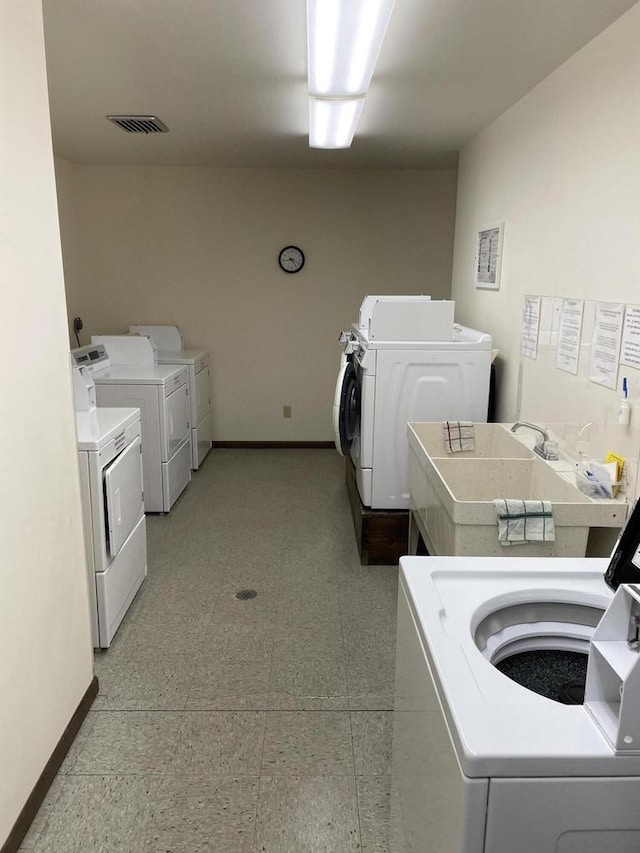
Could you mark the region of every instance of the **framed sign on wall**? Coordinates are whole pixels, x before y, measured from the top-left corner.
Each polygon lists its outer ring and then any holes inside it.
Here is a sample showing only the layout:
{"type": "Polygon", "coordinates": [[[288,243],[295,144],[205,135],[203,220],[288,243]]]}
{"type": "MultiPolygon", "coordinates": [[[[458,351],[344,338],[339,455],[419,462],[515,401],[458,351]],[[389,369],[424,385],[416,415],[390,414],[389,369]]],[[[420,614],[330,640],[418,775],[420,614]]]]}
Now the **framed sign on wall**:
{"type": "Polygon", "coordinates": [[[480,229],[477,234],[475,265],[475,284],[477,289],[488,289],[499,290],[500,284],[504,231],[504,222],[499,222],[480,229]]]}

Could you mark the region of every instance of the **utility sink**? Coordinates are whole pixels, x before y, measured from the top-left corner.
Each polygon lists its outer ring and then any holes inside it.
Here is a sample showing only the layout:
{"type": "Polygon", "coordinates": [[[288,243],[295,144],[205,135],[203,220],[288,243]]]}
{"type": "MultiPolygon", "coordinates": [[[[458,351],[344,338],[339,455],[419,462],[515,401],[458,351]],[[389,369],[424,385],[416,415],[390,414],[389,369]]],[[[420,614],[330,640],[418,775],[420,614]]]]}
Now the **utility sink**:
{"type": "Polygon", "coordinates": [[[548,462],[540,458],[508,431],[509,425],[495,424],[478,424],[474,426],[475,450],[453,453],[445,451],[441,422],[408,424],[410,491],[412,522],[417,524],[431,555],[491,556],[585,556],[590,528],[620,528],[626,517],[627,503],[611,500],[594,500],[583,493],[548,462]],[[546,500],[552,503],[556,540],[552,542],[534,542],[505,547],[498,541],[496,512],[493,501],[498,498],[533,500],[546,500]]]}
{"type": "Polygon", "coordinates": [[[446,451],[443,438],[443,423],[411,423],[410,428],[422,450],[434,458],[445,458],[466,459],[470,458],[511,459],[526,459],[533,458],[536,454],[500,424],[493,423],[489,424],[485,423],[474,424],[474,450],[462,451],[451,454],[446,451]]]}

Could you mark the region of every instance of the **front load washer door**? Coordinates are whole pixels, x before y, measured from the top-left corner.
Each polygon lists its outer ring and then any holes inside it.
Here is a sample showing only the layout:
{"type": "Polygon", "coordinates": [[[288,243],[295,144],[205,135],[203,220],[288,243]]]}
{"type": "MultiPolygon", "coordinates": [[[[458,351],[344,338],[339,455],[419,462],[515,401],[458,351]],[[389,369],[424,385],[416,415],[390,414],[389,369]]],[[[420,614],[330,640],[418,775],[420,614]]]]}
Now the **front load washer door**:
{"type": "Polygon", "coordinates": [[[355,366],[351,360],[346,360],[342,363],[338,378],[334,402],[333,419],[336,449],[345,457],[349,452],[351,444],[358,433],[360,421],[360,386],[355,366]]]}

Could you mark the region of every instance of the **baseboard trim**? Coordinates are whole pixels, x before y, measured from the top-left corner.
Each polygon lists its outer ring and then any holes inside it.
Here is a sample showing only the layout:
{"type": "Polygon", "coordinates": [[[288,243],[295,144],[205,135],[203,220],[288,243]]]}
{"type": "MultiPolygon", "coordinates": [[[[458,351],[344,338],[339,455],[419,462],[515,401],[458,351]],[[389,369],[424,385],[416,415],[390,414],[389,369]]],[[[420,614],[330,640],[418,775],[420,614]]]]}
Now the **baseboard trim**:
{"type": "Polygon", "coordinates": [[[328,441],[213,441],[213,449],[219,448],[234,449],[286,449],[291,448],[314,449],[328,449],[335,448],[334,442],[328,441]]]}
{"type": "Polygon", "coordinates": [[[8,837],[0,848],[0,853],[14,853],[18,850],[46,795],[88,712],[98,692],[98,680],[95,675],[65,729],[55,748],[18,817],[8,837]]]}

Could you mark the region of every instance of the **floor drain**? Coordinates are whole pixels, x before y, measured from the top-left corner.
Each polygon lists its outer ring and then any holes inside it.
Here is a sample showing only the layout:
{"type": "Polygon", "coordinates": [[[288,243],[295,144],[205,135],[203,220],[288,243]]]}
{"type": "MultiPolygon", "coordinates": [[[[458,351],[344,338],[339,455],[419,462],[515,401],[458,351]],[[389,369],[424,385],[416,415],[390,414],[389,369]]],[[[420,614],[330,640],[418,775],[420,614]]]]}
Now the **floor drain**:
{"type": "Polygon", "coordinates": [[[254,599],[257,595],[256,590],[250,589],[242,589],[235,594],[235,598],[239,600],[244,601],[254,599]]]}

